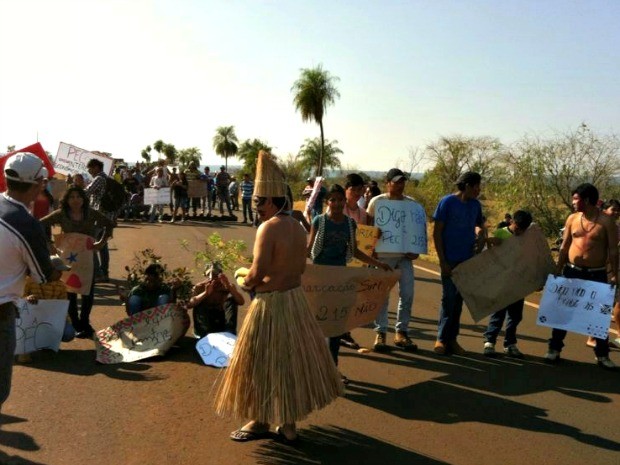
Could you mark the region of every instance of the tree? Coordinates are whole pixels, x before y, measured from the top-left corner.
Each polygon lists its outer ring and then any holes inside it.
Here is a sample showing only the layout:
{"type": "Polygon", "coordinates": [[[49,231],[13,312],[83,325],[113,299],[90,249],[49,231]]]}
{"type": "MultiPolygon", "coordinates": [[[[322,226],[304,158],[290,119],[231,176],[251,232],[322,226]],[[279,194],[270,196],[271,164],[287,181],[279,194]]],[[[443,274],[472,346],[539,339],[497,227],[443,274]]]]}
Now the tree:
{"type": "Polygon", "coordinates": [[[322,176],[324,164],[324,153],[325,145],[323,121],[324,114],[328,105],[333,104],[340,95],[335,85],[339,78],[331,75],[327,70],[323,70],[322,65],[320,64],[314,68],[309,68],[301,69],[301,73],[300,77],[293,85],[291,90],[294,94],[293,102],[296,110],[300,112],[303,122],[312,121],[316,122],[320,128],[320,151],[316,171],[316,176],[322,176]]]}
{"type": "Polygon", "coordinates": [[[258,139],[252,139],[254,140],[247,139],[238,147],[237,157],[244,162],[243,171],[253,176],[255,172],[258,158],[258,154],[261,149],[271,153],[272,148],[262,141],[258,139]]]}
{"type": "Polygon", "coordinates": [[[191,147],[178,151],[177,160],[181,166],[182,169],[186,168],[189,164],[193,162],[197,166],[199,166],[201,161],[202,155],[200,151],[197,147],[191,147]]]}
{"type": "Polygon", "coordinates": [[[158,158],[161,158],[161,154],[163,153],[164,143],[162,140],[158,140],[153,144],[153,148],[157,153],[158,151],[158,158]]]}
{"type": "Polygon", "coordinates": [[[164,144],[162,150],[169,164],[175,164],[177,156],[177,150],[173,144],[166,144],[168,143],[164,144]]]}
{"type": "Polygon", "coordinates": [[[234,130],[234,126],[221,126],[216,129],[216,133],[213,139],[213,147],[217,155],[224,157],[226,169],[227,169],[227,161],[229,156],[235,156],[238,151],[238,140],[234,130]]]}
{"type": "Polygon", "coordinates": [[[317,138],[312,139],[306,139],[305,144],[301,146],[298,156],[302,167],[306,172],[311,173],[313,168],[322,163],[325,168],[340,169],[342,165],[337,155],[343,153],[341,149],[337,147],[338,141],[322,141],[317,138]]]}
{"type": "Polygon", "coordinates": [[[13,145],[8,145],[7,148],[7,153],[9,153],[15,151],[15,147],[17,146],[13,145]]]}
{"type": "Polygon", "coordinates": [[[143,149],[141,153],[141,157],[145,160],[146,163],[150,163],[151,159],[151,150],[152,150],[150,145],[146,145],[148,146],[144,149],[143,149]]]}

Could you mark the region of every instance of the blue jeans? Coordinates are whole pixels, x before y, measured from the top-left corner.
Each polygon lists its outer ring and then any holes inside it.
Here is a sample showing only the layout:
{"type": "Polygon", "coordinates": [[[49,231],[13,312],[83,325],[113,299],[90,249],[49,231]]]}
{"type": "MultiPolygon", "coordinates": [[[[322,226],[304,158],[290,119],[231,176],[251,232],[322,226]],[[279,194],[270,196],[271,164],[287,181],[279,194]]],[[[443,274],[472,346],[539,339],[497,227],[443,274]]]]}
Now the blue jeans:
{"type": "MultiPolygon", "coordinates": [[[[143,308],[142,297],[135,295],[129,297],[127,304],[127,312],[130,316],[140,312],[149,308],[143,308]]],[[[157,301],[155,306],[165,305],[170,302],[170,295],[166,294],[158,295],[157,301]]]]}
{"type": "Polygon", "coordinates": [[[500,310],[492,314],[489,321],[487,329],[484,334],[485,341],[495,344],[500,331],[507,315],[506,327],[504,341],[504,348],[517,343],[516,333],[517,327],[522,320],[524,304],[524,299],[520,299],[519,301],[515,302],[500,310]]]}
{"type": "Polygon", "coordinates": [[[250,222],[253,222],[252,203],[251,205],[252,199],[250,198],[242,198],[242,206],[243,210],[244,222],[248,220],[248,217],[250,222]]]}
{"type": "MultiPolygon", "coordinates": [[[[438,326],[438,340],[444,344],[455,341],[459,333],[460,327],[460,319],[462,311],[463,299],[451,278],[452,277],[441,275],[442,289],[442,296],[441,303],[438,326]]],[[[450,263],[449,265],[453,268],[459,263],[450,263]]]]}
{"type": "MultiPolygon", "coordinates": [[[[392,257],[390,258],[381,258],[381,261],[388,264],[394,269],[399,269],[401,273],[399,280],[399,300],[395,328],[396,332],[400,332],[407,333],[412,311],[412,307],[414,296],[414,272],[411,260],[403,257],[392,257]]],[[[375,331],[383,333],[387,332],[388,324],[388,314],[389,298],[379,312],[375,321],[375,331]]]]}

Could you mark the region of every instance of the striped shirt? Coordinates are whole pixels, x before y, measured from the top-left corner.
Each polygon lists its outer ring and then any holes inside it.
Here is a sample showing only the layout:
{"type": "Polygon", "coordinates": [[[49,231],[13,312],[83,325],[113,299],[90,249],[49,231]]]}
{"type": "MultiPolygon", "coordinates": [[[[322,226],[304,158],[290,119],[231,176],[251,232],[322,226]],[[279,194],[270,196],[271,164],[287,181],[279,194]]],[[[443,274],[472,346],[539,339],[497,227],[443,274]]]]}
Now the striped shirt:
{"type": "Polygon", "coordinates": [[[242,194],[242,198],[245,199],[251,199],[253,194],[254,187],[254,183],[251,181],[245,181],[245,180],[240,183],[240,187],[242,194]]]}

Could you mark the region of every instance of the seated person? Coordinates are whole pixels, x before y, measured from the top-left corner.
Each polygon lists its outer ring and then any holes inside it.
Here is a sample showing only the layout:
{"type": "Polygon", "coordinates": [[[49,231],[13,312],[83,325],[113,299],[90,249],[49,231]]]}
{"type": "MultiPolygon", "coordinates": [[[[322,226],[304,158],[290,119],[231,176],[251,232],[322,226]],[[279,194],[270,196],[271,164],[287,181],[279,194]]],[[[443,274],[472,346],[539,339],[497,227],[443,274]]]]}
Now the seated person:
{"type": "Polygon", "coordinates": [[[210,333],[221,332],[229,332],[236,335],[238,305],[244,305],[244,298],[237,289],[235,284],[231,283],[223,272],[219,264],[215,263],[205,271],[206,279],[194,286],[193,295],[187,304],[187,308],[193,308],[194,333],[197,338],[201,338],[210,333]]]}
{"type": "Polygon", "coordinates": [[[172,302],[174,302],[174,289],[163,282],[163,267],[158,264],[150,264],[144,271],[144,277],[142,282],[133,288],[132,288],[127,297],[126,304],[126,308],[127,314],[131,316],[142,311],[172,302]]]}

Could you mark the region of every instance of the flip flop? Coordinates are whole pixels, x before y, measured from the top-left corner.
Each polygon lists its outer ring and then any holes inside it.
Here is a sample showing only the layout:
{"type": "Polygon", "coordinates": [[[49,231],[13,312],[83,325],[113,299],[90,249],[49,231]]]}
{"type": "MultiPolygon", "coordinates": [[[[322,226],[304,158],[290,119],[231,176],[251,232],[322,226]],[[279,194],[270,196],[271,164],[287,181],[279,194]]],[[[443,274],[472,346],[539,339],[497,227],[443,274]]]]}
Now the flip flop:
{"type": "Polygon", "coordinates": [[[272,437],[271,431],[265,431],[257,432],[241,429],[237,429],[239,430],[233,431],[230,435],[230,439],[234,441],[241,442],[245,442],[257,440],[266,439],[272,437]]]}
{"type": "Polygon", "coordinates": [[[295,446],[299,445],[300,439],[299,435],[295,435],[297,436],[293,439],[290,439],[286,437],[282,431],[280,426],[278,426],[275,430],[276,435],[274,439],[275,441],[280,443],[283,444],[291,446],[295,446]]]}

